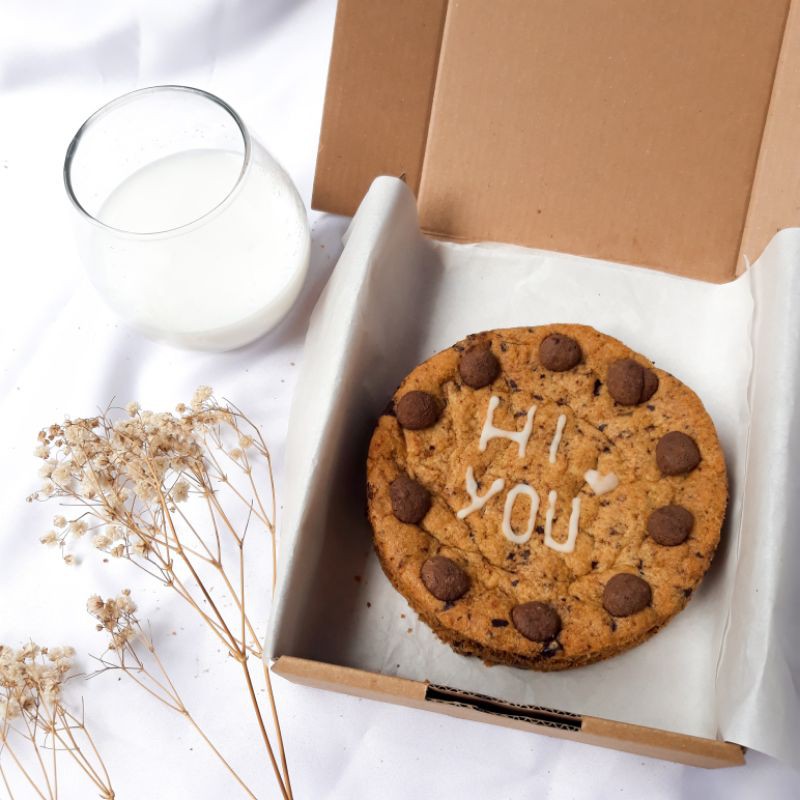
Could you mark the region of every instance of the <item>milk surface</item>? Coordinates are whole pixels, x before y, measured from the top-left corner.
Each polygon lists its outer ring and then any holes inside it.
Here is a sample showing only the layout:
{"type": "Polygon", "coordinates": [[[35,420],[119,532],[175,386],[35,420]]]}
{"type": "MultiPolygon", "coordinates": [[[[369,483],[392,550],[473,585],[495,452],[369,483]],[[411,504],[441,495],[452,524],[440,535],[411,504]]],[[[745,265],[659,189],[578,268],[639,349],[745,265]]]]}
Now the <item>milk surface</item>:
{"type": "Polygon", "coordinates": [[[222,349],[239,346],[268,330],[285,314],[300,288],[306,270],[309,246],[306,213],[286,173],[262,149],[241,178],[243,155],[220,150],[189,150],[162,158],[133,173],[108,195],[97,218],[115,231],[92,237],[91,277],[113,307],[146,333],[189,346],[222,349]]]}

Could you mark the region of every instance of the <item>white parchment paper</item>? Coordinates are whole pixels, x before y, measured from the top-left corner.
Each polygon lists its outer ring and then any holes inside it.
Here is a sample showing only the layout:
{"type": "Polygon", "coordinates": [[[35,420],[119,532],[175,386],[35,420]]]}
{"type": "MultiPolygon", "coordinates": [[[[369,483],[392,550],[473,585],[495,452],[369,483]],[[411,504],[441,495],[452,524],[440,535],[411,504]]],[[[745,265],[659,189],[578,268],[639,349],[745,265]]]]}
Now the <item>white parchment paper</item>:
{"type": "Polygon", "coordinates": [[[798,444],[800,422],[793,406],[798,338],[798,284],[794,230],[782,234],[756,266],[734,282],[719,286],[611,263],[503,245],[461,245],[428,241],[419,233],[413,197],[402,182],[383,177],[374,183],[351,225],[345,250],[312,318],[288,432],[287,485],[280,588],[267,651],[321,660],[475,691],[518,703],[533,704],[702,736],[727,738],[791,760],[787,736],[797,737],[800,636],[789,603],[800,552],[790,518],[792,442],[798,444]],[[547,674],[502,667],[487,668],[478,660],[456,655],[422,624],[384,577],[371,548],[371,533],[365,516],[364,459],[373,425],[401,378],[420,361],[475,330],[569,321],[591,325],[620,339],[696,389],[715,421],[728,461],[732,495],[722,543],[710,571],[688,608],[647,644],[605,662],[575,670],[547,674]]]}

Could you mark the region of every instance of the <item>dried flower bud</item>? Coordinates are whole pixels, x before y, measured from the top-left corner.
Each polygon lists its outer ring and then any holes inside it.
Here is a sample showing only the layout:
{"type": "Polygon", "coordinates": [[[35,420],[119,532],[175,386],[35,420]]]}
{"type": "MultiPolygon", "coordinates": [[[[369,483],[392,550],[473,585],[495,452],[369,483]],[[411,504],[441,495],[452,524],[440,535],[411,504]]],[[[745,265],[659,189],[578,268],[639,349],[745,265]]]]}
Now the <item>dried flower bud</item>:
{"type": "Polygon", "coordinates": [[[45,545],[52,546],[58,543],[58,539],[57,534],[52,530],[40,537],[40,543],[45,545]]]}
{"type": "Polygon", "coordinates": [[[96,616],[102,611],[104,604],[100,596],[98,595],[91,595],[87,602],[87,610],[91,615],[96,616]]]}
{"type": "Polygon", "coordinates": [[[171,493],[172,499],[177,503],[184,502],[188,499],[189,489],[189,485],[187,481],[183,480],[179,480],[173,487],[171,493]]]}
{"type": "Polygon", "coordinates": [[[192,397],[191,404],[192,409],[196,411],[201,409],[204,403],[211,397],[213,390],[207,386],[199,386],[192,397]]]}

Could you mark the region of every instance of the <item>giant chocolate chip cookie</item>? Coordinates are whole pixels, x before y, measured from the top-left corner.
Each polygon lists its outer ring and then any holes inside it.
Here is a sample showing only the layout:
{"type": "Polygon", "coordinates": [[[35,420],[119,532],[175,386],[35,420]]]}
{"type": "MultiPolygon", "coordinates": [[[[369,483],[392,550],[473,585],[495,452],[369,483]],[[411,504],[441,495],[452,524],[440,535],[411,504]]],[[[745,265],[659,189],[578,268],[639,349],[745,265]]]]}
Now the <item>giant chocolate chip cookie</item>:
{"type": "Polygon", "coordinates": [[[718,543],[727,500],[726,467],[715,429],[699,398],[689,388],[613,338],[578,324],[491,331],[471,336],[420,365],[403,381],[373,434],[368,457],[368,502],[376,549],[387,577],[437,635],[460,653],[477,655],[487,661],[545,670],[565,669],[607,658],[644,641],[684,607],[709,566],[718,543]]]}

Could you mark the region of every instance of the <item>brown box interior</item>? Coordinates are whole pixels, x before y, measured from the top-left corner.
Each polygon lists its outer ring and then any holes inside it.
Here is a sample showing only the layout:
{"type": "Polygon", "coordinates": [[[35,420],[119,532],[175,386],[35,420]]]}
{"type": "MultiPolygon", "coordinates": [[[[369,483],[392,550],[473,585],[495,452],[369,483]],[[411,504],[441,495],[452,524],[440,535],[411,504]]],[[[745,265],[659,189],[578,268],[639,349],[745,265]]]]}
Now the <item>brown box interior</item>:
{"type": "Polygon", "coordinates": [[[797,0],[574,0],[498,0],[490,6],[477,0],[371,0],[340,0],[313,195],[314,208],[352,215],[375,175],[403,176],[417,195],[422,228],[433,235],[464,241],[495,240],[652,267],[713,282],[729,281],[758,256],[776,231],[800,222],[800,160],[793,135],[800,120],[800,20],[797,0]]]}
{"type": "MultiPolygon", "coordinates": [[[[463,241],[495,240],[636,264],[717,283],[731,280],[762,251],[776,231],[800,222],[800,158],[793,137],[800,123],[800,0],[619,0],[576,0],[568,5],[552,0],[499,0],[490,7],[475,0],[339,0],[312,205],[317,209],[352,215],[376,175],[402,176],[416,193],[423,228],[431,235],[463,241]]],[[[530,706],[519,706],[450,688],[284,655],[274,665],[275,672],[298,683],[705,767],[735,766],[745,761],[740,745],[530,706]]]]}

